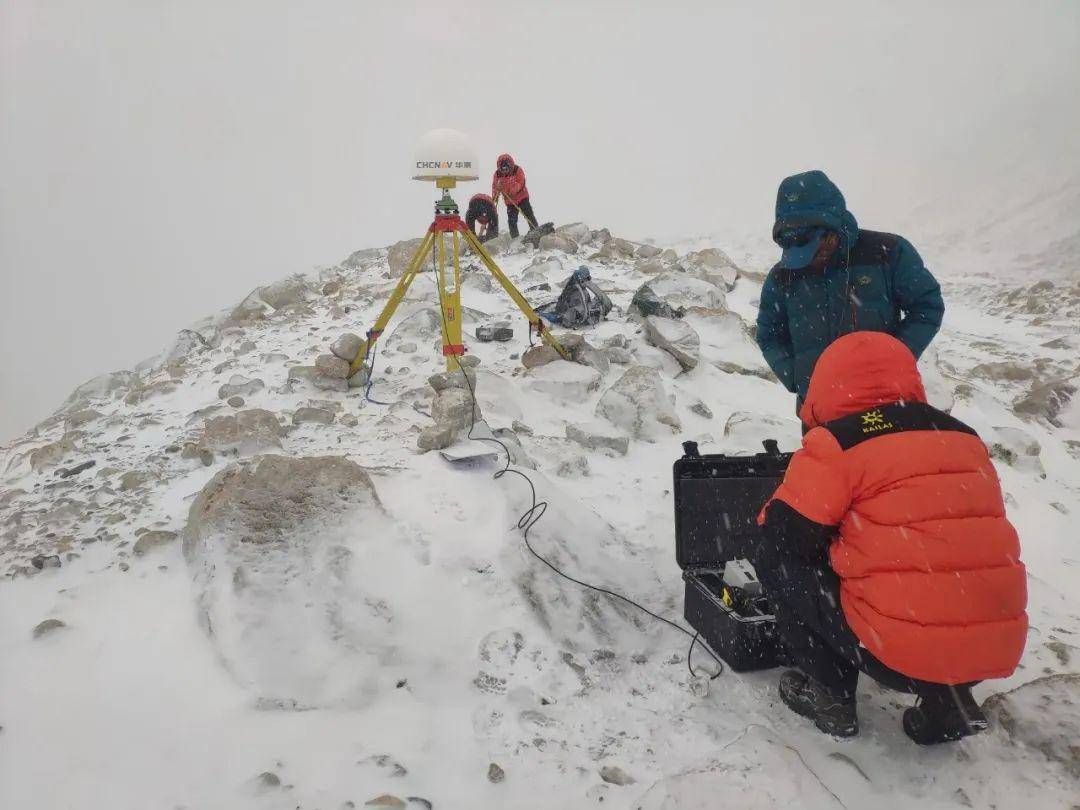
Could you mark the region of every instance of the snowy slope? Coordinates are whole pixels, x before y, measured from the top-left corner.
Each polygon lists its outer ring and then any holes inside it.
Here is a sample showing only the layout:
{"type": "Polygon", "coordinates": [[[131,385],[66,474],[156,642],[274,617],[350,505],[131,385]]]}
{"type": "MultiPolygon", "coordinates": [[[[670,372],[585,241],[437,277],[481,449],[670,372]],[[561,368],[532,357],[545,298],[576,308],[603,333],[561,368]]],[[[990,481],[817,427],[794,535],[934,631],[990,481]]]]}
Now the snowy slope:
{"type": "MultiPolygon", "coordinates": [[[[718,807],[1065,807],[1080,793],[1076,776],[1001,730],[936,751],[916,749],[899,730],[899,707],[910,701],[864,681],[860,698],[863,733],[853,742],[835,743],[777,703],[774,672],[721,675],[705,698],[689,690],[685,636],[559,579],[526,552],[515,524],[529,503],[527,488],[512,475],[493,481],[494,465],[452,468],[435,453],[417,454],[416,434],[429,424],[426,378],[443,367],[437,328],[425,314],[436,300],[432,282],[421,277],[383,342],[371,398],[288,382],[289,367],[312,363],[341,332],[366,329],[392,287],[385,251],[367,251],[299,286],[298,301],[271,310],[255,295],[244,308],[208,319],[139,370],[93,381],[36,430],[2,448],[0,462],[0,668],[0,808],[346,808],[389,794],[415,808],[604,807],[668,810],[718,807]],[[342,593],[312,591],[310,599],[346,612],[351,591],[373,599],[383,623],[359,618],[381,656],[376,664],[334,638],[314,638],[295,593],[267,597],[265,615],[224,618],[237,624],[211,637],[200,623],[196,606],[206,595],[175,541],[141,555],[132,549],[145,530],[182,531],[194,497],[233,457],[197,452],[205,420],[233,412],[218,389],[256,379],[242,405],[276,413],[284,428],[276,452],[293,456],[342,455],[369,470],[386,517],[359,510],[325,529],[359,561],[342,593]],[[311,664],[263,642],[267,623],[282,639],[311,641],[316,659],[364,686],[356,691],[308,679],[311,664]],[[303,701],[267,703],[252,685],[271,673],[275,684],[304,684],[303,701]],[[334,413],[334,423],[290,425],[295,410],[311,404],[334,413]],[[36,554],[60,554],[63,567],[38,571],[28,561],[36,554]],[[36,639],[31,631],[47,618],[66,624],[36,639]],[[89,459],[97,465],[65,478],[56,474],[89,459]],[[505,772],[502,781],[488,780],[492,762],[505,772]]],[[[693,317],[702,341],[702,362],[689,372],[646,340],[625,310],[644,276],[635,257],[590,261],[595,277],[618,305],[612,319],[585,334],[594,346],[625,335],[635,363],[658,369],[682,427],[630,441],[627,456],[588,451],[565,437],[568,423],[612,435],[620,432],[595,414],[598,400],[626,369],[614,364],[592,390],[520,368],[525,323],[477,267],[466,273],[467,326],[511,316],[517,333],[510,344],[469,344],[479,358],[478,399],[490,426],[515,430],[547,512],[529,535],[535,547],[579,577],[622,591],[673,619],[681,612],[681,579],[673,558],[670,466],[684,438],[697,440],[707,452],[751,452],[768,436],[792,450],[799,438],[790,395],[760,373],[749,336],[706,313],[693,317]]],[[[1077,376],[1078,335],[1064,296],[1037,291],[1047,305],[1036,313],[1008,298],[1013,287],[950,281],[947,323],[927,370],[937,396],[995,446],[1011,516],[1020,530],[1030,577],[1032,627],[1023,666],[1010,681],[982,684],[979,699],[1046,674],[1080,671],[1080,559],[1071,522],[1080,511],[1080,425],[1018,417],[1013,403],[1044,381],[1077,376]],[[986,317],[992,300],[1003,314],[986,317]]],[[[521,287],[554,286],[602,245],[596,232],[575,256],[514,246],[498,261],[521,287]]],[[[728,308],[752,323],[758,288],[751,271],[726,294],[728,308]]],[[[768,262],[760,244],[731,253],[746,270],[761,272],[768,262]]],[[[672,247],[680,253],[717,244],[700,240],[672,247]]],[[[534,302],[555,295],[534,289],[534,302]]]]}

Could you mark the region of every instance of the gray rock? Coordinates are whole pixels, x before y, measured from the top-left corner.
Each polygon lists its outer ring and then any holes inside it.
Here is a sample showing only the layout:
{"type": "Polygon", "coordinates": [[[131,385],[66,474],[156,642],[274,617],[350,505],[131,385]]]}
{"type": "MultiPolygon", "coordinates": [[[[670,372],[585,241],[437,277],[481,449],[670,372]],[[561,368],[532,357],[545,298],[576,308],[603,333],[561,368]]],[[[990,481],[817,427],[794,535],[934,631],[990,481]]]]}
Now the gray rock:
{"type": "Polygon", "coordinates": [[[475,371],[469,368],[464,369],[437,373],[428,378],[429,385],[437,392],[452,388],[458,388],[475,391],[477,384],[477,376],[475,371]]]}
{"type": "Polygon", "coordinates": [[[505,780],[505,772],[503,768],[496,763],[493,762],[488,765],[487,778],[490,783],[497,784],[505,780]]]}
{"type": "Polygon", "coordinates": [[[272,772],[268,771],[260,774],[255,778],[255,785],[257,790],[261,792],[264,791],[277,789],[281,787],[281,780],[279,776],[272,772]]]}
{"type": "Polygon", "coordinates": [[[618,238],[609,238],[600,248],[593,258],[606,259],[629,259],[634,257],[637,249],[634,244],[626,240],[618,238]]]}
{"type": "Polygon", "coordinates": [[[991,457],[1018,469],[1034,473],[1040,477],[1045,477],[1045,471],[1040,459],[1041,449],[1039,441],[1022,429],[1010,427],[995,427],[989,449],[991,457]]]}
{"type": "Polygon", "coordinates": [[[508,232],[504,232],[498,236],[484,243],[484,248],[490,255],[494,256],[503,255],[508,253],[513,243],[513,241],[508,232]]]}
{"type": "Polygon", "coordinates": [[[444,427],[435,425],[427,427],[420,431],[417,438],[417,447],[422,452],[445,449],[453,444],[456,438],[456,430],[450,426],[444,427]]]}
{"type": "Polygon", "coordinates": [[[603,350],[610,364],[625,365],[630,365],[633,361],[633,356],[627,349],[616,347],[613,347],[603,350]]]}
{"type": "Polygon", "coordinates": [[[297,409],[294,413],[292,419],[292,424],[297,425],[311,423],[327,425],[332,424],[334,420],[334,413],[327,409],[316,407],[308,407],[304,406],[297,409]]]}
{"type": "Polygon", "coordinates": [[[514,420],[512,423],[512,430],[519,435],[532,436],[534,433],[533,429],[519,420],[514,420]]]}
{"type": "Polygon", "coordinates": [[[536,367],[529,369],[525,375],[529,389],[556,400],[575,402],[585,402],[593,392],[599,388],[602,378],[601,374],[595,369],[574,363],[559,362],[536,367]]]}
{"type": "Polygon", "coordinates": [[[1080,392],[1080,376],[1071,379],[1060,379],[1033,386],[1027,394],[1016,401],[1013,408],[1014,412],[1025,417],[1044,419],[1056,427],[1066,427],[1061,417],[1080,392]]]}
{"type": "Polygon", "coordinates": [[[205,466],[211,466],[214,461],[214,452],[208,448],[201,447],[194,443],[190,442],[185,444],[181,452],[181,457],[186,460],[198,460],[205,466]]]}
{"type": "Polygon", "coordinates": [[[235,396],[248,397],[266,388],[263,380],[258,378],[248,379],[240,375],[233,375],[228,382],[220,387],[218,391],[218,398],[227,400],[235,396]]]}
{"type": "Polygon", "coordinates": [[[359,368],[356,373],[347,379],[347,388],[362,388],[366,386],[370,378],[370,370],[367,366],[359,368]]]}
{"type": "Polygon", "coordinates": [[[342,360],[350,364],[355,360],[363,345],[363,338],[353,333],[344,333],[331,345],[330,350],[333,355],[342,360]]]}
{"type": "MultiPolygon", "coordinates": [[[[351,378],[348,380],[335,377],[320,376],[315,377],[312,381],[312,385],[319,390],[344,392],[348,391],[351,386],[351,378]]],[[[361,385],[366,384],[366,375],[364,381],[361,385]]]]}
{"type": "Polygon", "coordinates": [[[232,396],[228,398],[227,403],[230,406],[237,409],[243,408],[246,403],[246,401],[243,397],[239,396],[232,396]]]}
{"type": "Polygon", "coordinates": [[[418,348],[416,343],[412,342],[403,342],[398,345],[396,349],[397,352],[403,354],[411,354],[416,352],[418,348]]]}
{"type": "Polygon", "coordinates": [[[291,305],[299,303],[305,300],[308,292],[308,285],[303,276],[295,275],[271,284],[261,290],[259,296],[265,303],[275,310],[279,310],[291,305]]]}
{"type": "Polygon", "coordinates": [[[61,568],[61,561],[58,555],[47,555],[38,554],[31,559],[31,565],[38,570],[61,568]]]}
{"type": "Polygon", "coordinates": [[[388,262],[391,277],[397,278],[403,275],[421,244],[422,238],[395,243],[388,250],[388,262]]]}
{"type": "Polygon", "coordinates": [[[637,247],[636,255],[640,258],[648,259],[658,256],[662,253],[661,249],[653,245],[643,244],[637,247]]]}
{"type": "Polygon", "coordinates": [[[601,344],[603,348],[617,348],[628,349],[630,346],[629,338],[623,333],[617,333],[604,340],[602,344],[601,344]]]}
{"type": "Polygon", "coordinates": [[[315,363],[316,374],[319,376],[344,380],[348,379],[350,372],[350,362],[330,354],[318,356],[315,363]]]}
{"type": "Polygon", "coordinates": [[[432,418],[441,429],[449,428],[453,430],[468,429],[474,422],[482,419],[479,405],[475,403],[469,391],[461,388],[447,388],[435,393],[433,398],[431,410],[432,418]]]}
{"type": "Polygon", "coordinates": [[[523,366],[528,369],[532,369],[561,359],[560,354],[553,348],[545,344],[540,344],[531,347],[522,354],[521,361],[523,366]]]}
{"type": "Polygon", "coordinates": [[[690,407],[691,412],[692,412],[707,419],[713,419],[713,413],[704,402],[698,401],[690,407]]]}
{"type": "Polygon", "coordinates": [[[512,340],[514,336],[513,328],[507,325],[501,324],[487,324],[479,326],[475,329],[475,335],[478,340],[482,342],[506,342],[512,340]]]}
{"type": "Polygon", "coordinates": [[[463,368],[470,369],[474,369],[480,365],[481,365],[481,359],[475,355],[467,354],[458,358],[458,365],[463,368]]]}
{"type": "Polygon", "coordinates": [[[133,470],[124,473],[120,478],[120,489],[123,491],[129,491],[140,487],[154,477],[150,472],[133,470]]]}
{"type": "Polygon", "coordinates": [[[291,366],[288,371],[288,380],[290,383],[297,382],[306,382],[310,383],[318,376],[318,372],[314,366],[291,366]]]}
{"type": "Polygon", "coordinates": [[[65,416],[64,423],[65,431],[71,431],[102,418],[103,414],[93,409],[85,408],[73,412],[65,416]]]}
{"type": "Polygon", "coordinates": [[[699,360],[700,348],[700,337],[694,328],[684,321],[651,315],[646,318],[646,338],[651,344],[666,351],[676,359],[685,371],[696,367],[699,360]]]}
{"type": "Polygon", "coordinates": [[[561,457],[558,465],[556,469],[556,475],[560,477],[568,478],[589,477],[590,470],[587,458],[583,454],[577,453],[571,453],[561,457]]]}
{"type": "Polygon", "coordinates": [[[356,251],[340,263],[344,269],[351,270],[358,270],[363,269],[379,261],[382,256],[382,250],[375,248],[370,248],[356,251]]]}
{"type": "Polygon", "coordinates": [[[405,810],[407,806],[406,802],[398,797],[390,794],[383,794],[365,802],[365,807],[379,808],[383,808],[387,810],[405,810]]]}
{"type": "Polygon", "coordinates": [[[590,231],[587,225],[580,222],[575,222],[559,226],[555,229],[555,233],[566,237],[579,243],[589,239],[590,231]]]}
{"type": "Polygon", "coordinates": [[[214,450],[235,450],[245,454],[249,454],[267,449],[280,447],[280,441],[283,431],[275,415],[271,412],[260,409],[241,410],[232,415],[217,417],[206,420],[199,443],[199,447],[214,450]]]}
{"type": "Polygon", "coordinates": [[[63,628],[67,626],[63,621],[51,618],[42,621],[33,628],[32,635],[34,639],[39,639],[55,631],[63,628]]]}
{"type": "Polygon", "coordinates": [[[61,478],[69,478],[77,475],[95,466],[97,462],[91,459],[83,462],[72,467],[59,470],[56,474],[61,478]]]}
{"type": "Polygon", "coordinates": [[[1018,748],[1038,751],[1050,761],[1059,764],[1073,779],[1080,779],[1080,674],[1068,673],[1042,677],[1002,694],[993,695],[985,701],[982,708],[1008,741],[1018,748]]]}
{"type": "Polygon", "coordinates": [[[663,437],[667,438],[681,427],[671,399],[664,388],[661,377],[655,369],[642,366],[631,366],[603,395],[597,405],[596,414],[629,433],[632,437],[647,439],[663,437]]]}
{"type": "Polygon", "coordinates": [[[578,250],[578,244],[572,239],[560,233],[551,233],[541,237],[538,242],[538,248],[541,250],[551,250],[558,251],[569,254],[575,254],[578,250]]]}
{"type": "Polygon", "coordinates": [[[141,556],[170,544],[176,540],[178,536],[177,532],[157,530],[143,533],[135,543],[132,549],[135,555],[141,556]]]}
{"type": "Polygon", "coordinates": [[[590,450],[608,450],[622,456],[627,454],[629,446],[629,439],[622,436],[612,436],[589,432],[577,426],[568,424],[565,429],[567,438],[590,450]]]}
{"type": "Polygon", "coordinates": [[[599,774],[602,780],[607,783],[619,786],[625,786],[633,784],[637,781],[620,768],[613,765],[609,765],[601,768],[599,774]]]}
{"type": "Polygon", "coordinates": [[[32,450],[29,456],[29,462],[32,469],[37,473],[59,465],[67,456],[77,452],[76,440],[79,434],[73,431],[65,435],[56,441],[32,450]]]}

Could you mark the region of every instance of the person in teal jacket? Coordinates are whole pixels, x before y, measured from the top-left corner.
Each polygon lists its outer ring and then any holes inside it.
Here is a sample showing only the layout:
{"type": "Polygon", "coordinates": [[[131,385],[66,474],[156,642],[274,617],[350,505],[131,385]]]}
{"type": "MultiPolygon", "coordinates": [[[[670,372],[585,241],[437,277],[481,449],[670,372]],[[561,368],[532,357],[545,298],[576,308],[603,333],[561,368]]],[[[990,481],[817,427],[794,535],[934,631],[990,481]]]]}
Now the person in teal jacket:
{"type": "Polygon", "coordinates": [[[839,188],[821,171],[815,170],[785,178],[778,189],[773,239],[783,250],[781,259],[767,276],[761,293],[757,321],[757,342],[770,368],[788,390],[797,394],[797,410],[802,405],[815,363],[827,346],[842,335],[856,331],[881,331],[901,340],[918,359],[941,326],[944,310],[940,287],[912,245],[899,235],[860,229],[839,188]]]}

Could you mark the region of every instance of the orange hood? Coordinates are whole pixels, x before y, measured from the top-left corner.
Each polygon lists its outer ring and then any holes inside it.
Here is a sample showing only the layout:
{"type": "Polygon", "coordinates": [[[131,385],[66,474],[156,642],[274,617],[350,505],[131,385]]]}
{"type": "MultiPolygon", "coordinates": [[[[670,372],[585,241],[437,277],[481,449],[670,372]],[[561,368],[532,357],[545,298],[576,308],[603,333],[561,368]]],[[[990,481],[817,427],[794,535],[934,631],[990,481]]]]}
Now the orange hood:
{"type": "Polygon", "coordinates": [[[817,360],[799,416],[807,427],[812,428],[850,414],[857,413],[898,401],[926,403],[927,399],[914,355],[900,340],[881,332],[856,332],[844,336],[833,342],[817,360]]]}

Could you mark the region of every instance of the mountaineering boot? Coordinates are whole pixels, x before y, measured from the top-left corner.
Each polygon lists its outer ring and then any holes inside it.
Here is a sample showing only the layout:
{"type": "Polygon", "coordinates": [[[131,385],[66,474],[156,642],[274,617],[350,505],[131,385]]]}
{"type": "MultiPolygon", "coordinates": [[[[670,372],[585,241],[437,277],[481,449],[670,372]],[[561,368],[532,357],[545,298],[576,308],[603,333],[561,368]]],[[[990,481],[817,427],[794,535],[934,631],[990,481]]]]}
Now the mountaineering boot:
{"type": "Polygon", "coordinates": [[[907,736],[917,744],[930,745],[959,740],[985,730],[988,726],[986,718],[967,687],[959,686],[919,697],[916,706],[906,710],[903,715],[903,729],[907,736]]]}
{"type": "Polygon", "coordinates": [[[843,696],[832,694],[822,685],[798,670],[786,670],[781,676],[779,686],[781,700],[791,709],[798,714],[813,720],[820,731],[836,737],[851,737],[858,734],[858,726],[855,695],[843,696]]]}

